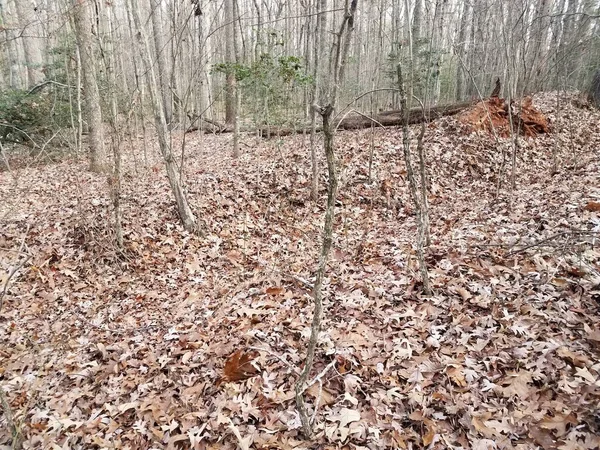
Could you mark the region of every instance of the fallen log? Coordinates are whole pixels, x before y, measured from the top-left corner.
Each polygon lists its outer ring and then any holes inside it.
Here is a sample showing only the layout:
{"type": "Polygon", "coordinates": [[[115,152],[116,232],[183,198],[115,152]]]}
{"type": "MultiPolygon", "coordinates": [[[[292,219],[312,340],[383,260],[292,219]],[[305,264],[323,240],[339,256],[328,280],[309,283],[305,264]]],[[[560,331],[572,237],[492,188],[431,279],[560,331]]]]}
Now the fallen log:
{"type": "MultiPolygon", "coordinates": [[[[378,127],[383,126],[400,126],[403,122],[403,118],[400,110],[388,110],[379,113],[372,117],[355,113],[351,116],[347,116],[338,121],[336,128],[341,129],[348,130],[368,128],[372,126],[378,127]]],[[[411,108],[408,112],[408,124],[415,124],[431,121],[442,117],[455,115],[476,103],[475,101],[464,101],[458,103],[442,105],[423,109],[420,107],[411,108]]],[[[263,137],[277,137],[298,134],[310,133],[310,127],[280,127],[272,125],[266,126],[244,130],[249,132],[258,131],[258,134],[263,137]]],[[[201,130],[206,133],[228,133],[233,131],[232,127],[203,117],[201,130]]],[[[187,129],[186,132],[198,131],[200,127],[195,126],[187,129]]],[[[322,131],[319,126],[316,131],[322,131]]]]}
{"type": "MultiPolygon", "coordinates": [[[[402,112],[399,110],[392,110],[379,113],[372,118],[360,115],[349,116],[341,120],[336,127],[339,129],[357,129],[370,127],[373,123],[376,126],[397,126],[402,125],[403,121],[402,112]]],[[[411,108],[408,112],[408,124],[415,124],[432,121],[445,116],[451,116],[456,114],[476,103],[472,101],[466,101],[457,103],[437,106],[424,109],[420,107],[411,108]]]]}
{"type": "Polygon", "coordinates": [[[201,130],[205,133],[211,133],[217,134],[229,132],[233,132],[233,126],[219,123],[219,122],[209,119],[211,118],[202,117],[201,122],[199,117],[188,113],[188,117],[193,124],[184,131],[188,133],[201,130]],[[196,125],[194,124],[200,122],[201,126],[196,125]]]}
{"type": "MultiPolygon", "coordinates": [[[[381,112],[372,117],[364,115],[354,114],[351,116],[346,116],[337,123],[336,128],[345,130],[362,129],[371,127],[372,125],[376,127],[385,126],[400,126],[403,122],[402,114],[400,110],[390,110],[381,112]]],[[[408,124],[415,124],[431,121],[442,117],[455,115],[474,104],[474,101],[465,101],[452,104],[441,105],[423,109],[421,107],[411,108],[408,112],[408,124]]],[[[266,127],[260,127],[260,135],[264,137],[271,136],[284,136],[296,134],[310,133],[310,128],[304,127],[293,128],[287,127],[278,127],[272,126],[268,128],[266,127]]],[[[318,127],[316,131],[322,131],[318,127]]]]}

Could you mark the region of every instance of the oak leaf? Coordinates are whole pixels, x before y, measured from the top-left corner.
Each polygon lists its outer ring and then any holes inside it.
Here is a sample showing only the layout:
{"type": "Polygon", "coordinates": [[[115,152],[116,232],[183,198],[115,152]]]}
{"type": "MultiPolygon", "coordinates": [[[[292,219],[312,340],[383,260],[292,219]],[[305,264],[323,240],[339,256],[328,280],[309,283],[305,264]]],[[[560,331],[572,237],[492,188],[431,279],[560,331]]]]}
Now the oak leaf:
{"type": "Polygon", "coordinates": [[[587,205],[583,208],[587,211],[594,212],[600,212],[600,202],[592,201],[591,201],[587,203],[587,205]]]}
{"type": "Polygon", "coordinates": [[[340,422],[339,426],[340,428],[345,427],[350,423],[358,421],[362,418],[359,411],[346,408],[342,408],[339,413],[329,418],[332,421],[336,421],[340,422]]]}
{"type": "Polygon", "coordinates": [[[267,288],[266,289],[266,294],[274,296],[284,293],[285,289],[281,287],[269,287],[267,288]]]}
{"type": "Polygon", "coordinates": [[[259,353],[256,351],[244,351],[243,349],[239,349],[229,356],[225,364],[223,371],[223,381],[241,381],[250,378],[258,373],[258,370],[252,363],[257,357],[259,353]]]}

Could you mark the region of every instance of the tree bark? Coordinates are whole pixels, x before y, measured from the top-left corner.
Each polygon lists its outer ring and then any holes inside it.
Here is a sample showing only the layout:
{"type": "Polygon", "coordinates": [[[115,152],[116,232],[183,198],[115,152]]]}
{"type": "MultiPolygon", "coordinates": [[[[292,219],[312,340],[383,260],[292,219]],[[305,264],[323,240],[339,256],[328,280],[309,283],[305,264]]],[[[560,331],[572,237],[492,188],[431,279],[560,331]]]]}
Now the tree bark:
{"type": "MultiPolygon", "coordinates": [[[[233,158],[239,158],[240,154],[240,147],[239,143],[240,139],[240,120],[239,116],[241,108],[241,93],[236,81],[234,88],[234,99],[235,103],[234,108],[234,120],[233,124],[234,128],[233,137],[233,158]]],[[[236,0],[232,0],[232,8],[234,23],[232,23],[233,34],[234,54],[236,64],[241,61],[238,38],[237,22],[239,22],[239,14],[237,2],[236,0]]],[[[234,79],[235,81],[235,74],[234,79]]]]}
{"type": "MultiPolygon", "coordinates": [[[[327,0],[316,0],[317,6],[317,20],[315,34],[313,54],[313,87],[311,97],[312,105],[316,104],[319,93],[320,85],[320,77],[321,57],[324,53],[325,38],[324,17],[324,12],[327,8],[327,0]]],[[[317,114],[315,108],[311,106],[310,111],[311,122],[310,133],[310,141],[311,163],[312,174],[311,187],[311,199],[316,200],[318,196],[319,173],[318,166],[318,159],[316,153],[316,129],[317,131],[316,118],[317,114]]]]}
{"type": "Polygon", "coordinates": [[[466,76],[465,71],[467,40],[467,33],[471,8],[470,0],[463,2],[463,8],[461,16],[458,40],[456,47],[456,52],[458,59],[457,63],[456,84],[456,92],[455,97],[457,101],[461,101],[465,95],[465,85],[467,77],[466,76]]]}
{"type": "Polygon", "coordinates": [[[44,79],[44,74],[42,70],[43,60],[40,46],[42,39],[39,28],[36,24],[37,20],[34,14],[34,5],[28,0],[14,0],[16,8],[17,16],[23,35],[22,40],[23,42],[24,56],[27,72],[27,86],[31,88],[41,83],[44,79]]]}
{"type": "Polygon", "coordinates": [[[535,12],[529,46],[528,58],[529,62],[530,77],[527,81],[527,86],[524,92],[527,93],[527,91],[538,86],[538,81],[543,75],[541,72],[544,65],[543,63],[546,56],[547,48],[548,36],[550,29],[550,16],[552,0],[538,0],[535,12]]]}
{"type": "Polygon", "coordinates": [[[106,154],[104,144],[104,134],[99,90],[97,80],[96,62],[89,10],[89,0],[74,0],[74,21],[82,66],[84,98],[84,117],[88,125],[90,153],[90,170],[94,172],[103,172],[106,168],[106,154]]]}
{"type": "Polygon", "coordinates": [[[597,108],[600,108],[600,69],[596,71],[596,72],[592,80],[588,89],[588,99],[592,105],[593,105],[597,108]]]}
{"type": "MultiPolygon", "coordinates": [[[[235,57],[235,45],[234,41],[235,37],[235,32],[234,13],[233,11],[234,7],[233,2],[236,0],[224,0],[224,7],[225,29],[226,32],[225,43],[225,56],[226,62],[230,64],[234,63],[235,57]]],[[[234,71],[229,69],[226,74],[225,105],[225,122],[229,125],[234,126],[236,111],[236,97],[235,93],[236,87],[236,79],[234,71]]]]}
{"type": "Polygon", "coordinates": [[[121,189],[122,183],[122,159],[121,148],[123,140],[121,129],[118,122],[119,118],[116,73],[115,75],[116,66],[115,37],[113,33],[114,26],[112,14],[107,10],[106,19],[106,24],[108,31],[107,51],[102,51],[102,58],[107,76],[108,92],[110,107],[108,118],[111,128],[110,138],[113,160],[112,172],[107,175],[109,191],[113,206],[115,241],[116,245],[119,250],[123,249],[122,209],[121,202],[122,193],[121,189]]]}
{"type": "Polygon", "coordinates": [[[19,63],[18,52],[16,46],[15,32],[10,27],[6,26],[7,18],[4,5],[3,0],[0,0],[0,26],[3,31],[4,40],[4,44],[6,48],[6,71],[5,75],[6,79],[6,86],[15,89],[24,89],[24,85],[21,68],[19,63]]]}
{"type": "Polygon", "coordinates": [[[160,93],[163,105],[165,117],[168,125],[172,119],[172,97],[169,85],[169,78],[167,62],[167,48],[162,38],[163,33],[161,19],[161,0],[151,0],[151,18],[153,33],[153,39],[156,58],[156,63],[160,93]]]}

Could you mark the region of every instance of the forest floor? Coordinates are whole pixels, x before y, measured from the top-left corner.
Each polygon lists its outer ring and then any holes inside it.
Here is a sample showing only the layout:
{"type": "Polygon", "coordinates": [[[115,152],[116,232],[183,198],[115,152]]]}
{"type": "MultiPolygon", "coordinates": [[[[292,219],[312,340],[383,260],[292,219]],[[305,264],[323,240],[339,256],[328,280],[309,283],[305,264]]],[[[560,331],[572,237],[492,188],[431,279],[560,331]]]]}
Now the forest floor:
{"type": "MultiPolygon", "coordinates": [[[[187,135],[187,185],[191,203],[203,224],[204,236],[187,235],[179,224],[169,187],[153,141],[146,146],[149,165],[144,167],[141,137],[134,152],[125,144],[123,199],[125,252],[116,252],[111,229],[111,205],[105,178],[87,172],[85,161],[73,160],[0,174],[0,279],[26,255],[32,256],[10,282],[0,314],[0,381],[27,448],[64,449],[234,448],[277,449],[307,448],[494,449],[600,449],[600,112],[578,107],[574,93],[561,98],[559,110],[555,93],[534,95],[534,104],[549,117],[553,133],[520,140],[513,190],[510,185],[512,141],[482,133],[468,134],[456,118],[440,119],[429,126],[425,138],[430,173],[432,245],[426,250],[434,296],[421,295],[415,252],[416,224],[407,189],[399,128],[374,130],[373,182],[367,180],[371,130],[340,132],[336,139],[341,178],[333,250],[325,285],[325,317],[313,376],[322,375],[306,392],[310,406],[318,399],[314,440],[302,440],[293,389],[305,354],[313,308],[310,287],[320,249],[326,180],[322,178],[319,202],[310,202],[310,160],[307,141],[302,135],[266,141],[246,135],[242,158],[230,158],[230,136],[187,135]],[[497,180],[505,156],[505,175],[497,180]]],[[[10,437],[5,418],[0,419],[0,448],[9,448],[10,437]]]]}

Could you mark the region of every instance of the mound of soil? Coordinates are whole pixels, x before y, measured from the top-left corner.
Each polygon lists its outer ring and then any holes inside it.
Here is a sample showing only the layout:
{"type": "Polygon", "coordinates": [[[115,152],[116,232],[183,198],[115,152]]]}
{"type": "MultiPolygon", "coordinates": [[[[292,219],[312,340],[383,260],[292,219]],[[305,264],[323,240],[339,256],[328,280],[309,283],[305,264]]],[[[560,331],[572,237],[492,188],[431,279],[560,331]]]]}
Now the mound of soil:
{"type": "Polygon", "coordinates": [[[539,134],[545,134],[550,132],[549,121],[545,115],[533,106],[531,97],[525,97],[520,103],[514,102],[510,102],[511,114],[509,114],[509,105],[504,98],[491,97],[490,98],[480,102],[460,113],[458,119],[462,124],[466,125],[471,132],[480,131],[486,131],[493,134],[494,132],[501,137],[508,137],[512,134],[510,120],[512,115],[514,132],[529,137],[533,137],[539,134]]]}

